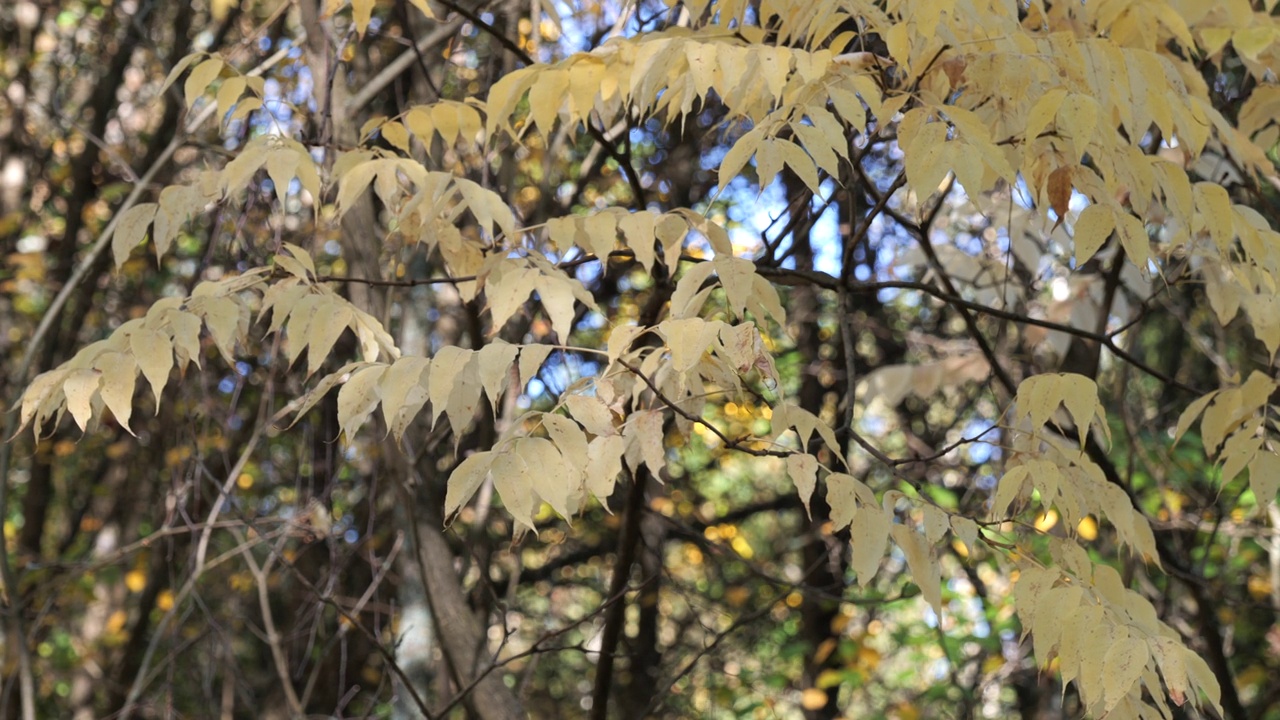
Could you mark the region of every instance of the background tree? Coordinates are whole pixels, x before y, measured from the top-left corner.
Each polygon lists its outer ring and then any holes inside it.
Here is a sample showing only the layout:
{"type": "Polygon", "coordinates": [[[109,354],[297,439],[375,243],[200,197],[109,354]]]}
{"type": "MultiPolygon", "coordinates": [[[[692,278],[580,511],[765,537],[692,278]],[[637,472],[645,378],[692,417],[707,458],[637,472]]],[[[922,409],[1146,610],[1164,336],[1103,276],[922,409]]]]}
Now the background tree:
{"type": "Polygon", "coordinates": [[[1271,399],[1280,333],[1275,2],[1101,2],[453,2],[16,2],[0,7],[0,238],[4,239],[0,389],[15,402],[0,451],[2,717],[843,717],[1280,717],[1280,514],[1271,399]]]}

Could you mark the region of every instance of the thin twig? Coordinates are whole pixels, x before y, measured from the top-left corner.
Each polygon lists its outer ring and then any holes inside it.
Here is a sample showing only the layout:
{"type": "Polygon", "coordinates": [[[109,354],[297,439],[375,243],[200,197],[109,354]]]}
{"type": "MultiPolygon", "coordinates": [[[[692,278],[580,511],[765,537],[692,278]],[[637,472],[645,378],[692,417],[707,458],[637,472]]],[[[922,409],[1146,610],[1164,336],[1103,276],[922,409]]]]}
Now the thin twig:
{"type": "Polygon", "coordinates": [[[686,420],[705,427],[720,439],[726,448],[733,449],[757,457],[787,457],[796,453],[788,450],[775,450],[759,449],[748,447],[741,441],[731,439],[713,424],[701,417],[685,409],[669,398],[657,387],[655,383],[635,366],[620,357],[617,362],[637,377],[654,393],[658,400],[686,420]]]}
{"type": "MultiPolygon", "coordinates": [[[[616,144],[607,138],[604,131],[591,123],[589,119],[584,124],[589,135],[604,148],[611,158],[615,160],[625,175],[633,195],[633,204],[638,208],[642,209],[646,207],[646,195],[638,173],[632,165],[629,153],[619,150],[616,144]]],[[[505,49],[529,66],[538,64],[535,58],[504,34],[476,13],[450,0],[437,0],[443,6],[457,13],[498,42],[505,49]]]]}
{"type": "MultiPolygon", "coordinates": [[[[17,371],[12,376],[18,397],[5,405],[11,405],[20,398],[39,352],[58,317],[71,296],[85,279],[109,244],[123,214],[136,204],[151,182],[184,143],[185,138],[216,113],[216,104],[209,103],[188,123],[184,133],[175,136],[135,185],[104,230],[90,247],[51,303],[28,341],[17,371]]],[[[34,679],[21,616],[21,597],[18,592],[18,583],[4,534],[0,532],[0,577],[10,598],[4,607],[10,633],[17,645],[19,680],[24,720],[34,720],[34,679]]],[[[6,418],[3,435],[0,439],[0,517],[7,517],[9,464],[11,456],[11,440],[16,433],[17,415],[11,412],[6,418]]],[[[258,76],[287,57],[290,49],[285,48],[265,60],[246,75],[258,76]]]]}
{"type": "Polygon", "coordinates": [[[257,586],[257,593],[266,641],[269,646],[279,681],[279,685],[294,716],[301,717],[305,714],[304,707],[294,688],[284,650],[280,642],[281,638],[275,625],[274,618],[270,603],[270,590],[268,576],[284,543],[290,537],[286,534],[279,539],[271,555],[260,565],[247,548],[243,555],[257,586]]]}
{"type": "Polygon", "coordinates": [[[420,713],[428,720],[435,720],[436,716],[432,714],[426,703],[413,686],[407,675],[397,662],[395,656],[385,648],[380,638],[361,623],[356,615],[346,609],[332,597],[324,593],[288,559],[280,555],[279,560],[280,564],[291,572],[299,583],[322,602],[331,607],[349,624],[361,632],[377,650],[392,671],[397,677],[420,713]]]}
{"type": "Polygon", "coordinates": [[[153,657],[161,636],[172,621],[183,601],[192,591],[206,568],[205,558],[209,541],[224,503],[238,479],[263,433],[267,423],[259,422],[236,462],[227,474],[205,522],[205,526],[198,541],[192,570],[183,586],[175,596],[173,604],[157,625],[150,643],[140,663],[138,672],[118,716],[119,720],[130,720],[139,698],[145,686],[146,671],[153,657]]]}

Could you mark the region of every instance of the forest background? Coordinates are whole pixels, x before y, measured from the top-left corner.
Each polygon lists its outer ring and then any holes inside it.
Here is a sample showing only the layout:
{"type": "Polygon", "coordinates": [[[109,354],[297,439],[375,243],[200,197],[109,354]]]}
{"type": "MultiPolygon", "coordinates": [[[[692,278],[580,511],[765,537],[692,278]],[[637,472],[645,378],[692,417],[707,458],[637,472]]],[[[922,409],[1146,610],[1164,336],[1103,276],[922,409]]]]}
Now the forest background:
{"type": "Polygon", "coordinates": [[[0,7],[0,397],[9,408],[0,455],[0,718],[573,717],[991,717],[1280,718],[1280,455],[1275,454],[1275,353],[1280,344],[1280,178],[1275,0],[921,0],[632,0],[270,0],[14,2],[0,7]]]}

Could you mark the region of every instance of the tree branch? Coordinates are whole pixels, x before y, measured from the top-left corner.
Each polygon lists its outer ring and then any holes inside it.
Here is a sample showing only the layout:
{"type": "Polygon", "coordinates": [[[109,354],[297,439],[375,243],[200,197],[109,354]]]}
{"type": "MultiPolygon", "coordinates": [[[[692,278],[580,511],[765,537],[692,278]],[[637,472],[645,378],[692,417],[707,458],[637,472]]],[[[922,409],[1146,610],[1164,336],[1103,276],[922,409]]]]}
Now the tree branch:
{"type": "Polygon", "coordinates": [[[618,550],[608,592],[609,597],[618,599],[607,611],[603,628],[592,693],[591,720],[608,720],[608,701],[612,680],[616,648],[624,625],[626,604],[621,597],[627,590],[640,536],[640,520],[645,510],[646,470],[632,474],[632,486],[626,502],[624,524],[619,539],[618,550]]]}

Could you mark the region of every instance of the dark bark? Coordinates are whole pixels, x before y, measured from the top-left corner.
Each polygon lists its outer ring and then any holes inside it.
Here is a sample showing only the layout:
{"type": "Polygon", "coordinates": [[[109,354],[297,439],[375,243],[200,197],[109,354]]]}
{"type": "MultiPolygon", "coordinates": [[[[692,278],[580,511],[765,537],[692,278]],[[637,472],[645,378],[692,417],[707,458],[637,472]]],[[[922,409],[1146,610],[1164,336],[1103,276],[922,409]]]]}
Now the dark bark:
{"type": "MultiPolygon", "coordinates": [[[[629,644],[628,681],[620,716],[638,720],[651,700],[660,675],[661,651],[657,640],[661,615],[660,596],[667,526],[662,517],[647,511],[640,522],[640,542],[638,562],[640,587],[636,601],[639,612],[637,632],[629,644]]],[[[660,491],[661,486],[650,477],[649,490],[651,495],[660,491]]]]}
{"type": "Polygon", "coordinates": [[[478,720],[511,720],[527,717],[516,697],[502,681],[502,671],[490,667],[492,659],[487,652],[486,629],[467,604],[459,579],[453,569],[453,553],[440,529],[444,520],[430,507],[409,508],[414,531],[413,550],[426,588],[437,633],[454,681],[456,691],[463,694],[462,703],[478,720]]]}
{"type": "MultiPolygon", "coordinates": [[[[802,635],[809,649],[802,678],[803,687],[815,687],[818,675],[833,663],[836,654],[820,650],[833,638],[832,623],[840,609],[829,595],[839,595],[842,589],[846,555],[843,542],[822,532],[831,514],[822,492],[815,492],[810,502],[811,515],[803,518],[805,542],[802,550],[805,586],[821,589],[819,593],[805,593],[801,604],[802,635]]],[[[821,383],[818,371],[822,361],[820,349],[824,344],[819,332],[819,320],[823,310],[818,291],[810,285],[795,287],[791,295],[791,318],[794,324],[796,352],[800,354],[801,378],[798,405],[816,415],[821,415],[827,390],[821,383]]],[[[815,255],[810,235],[814,220],[809,201],[792,203],[793,213],[799,216],[792,232],[793,254],[797,269],[813,270],[815,255]]],[[[838,686],[827,690],[827,701],[822,708],[804,710],[807,720],[829,720],[839,715],[838,686]]],[[[788,198],[805,198],[810,192],[792,173],[785,176],[788,198]]],[[[836,462],[830,460],[832,453],[842,453],[842,448],[827,448],[828,466],[836,466],[836,462]]]]}
{"type": "Polygon", "coordinates": [[[625,622],[625,598],[640,539],[640,521],[645,512],[646,482],[649,474],[646,468],[634,473],[624,509],[623,525],[606,600],[610,605],[606,611],[598,652],[599,656],[593,687],[591,713],[592,720],[605,720],[609,717],[608,706],[614,674],[615,655],[625,622]]]}

